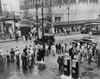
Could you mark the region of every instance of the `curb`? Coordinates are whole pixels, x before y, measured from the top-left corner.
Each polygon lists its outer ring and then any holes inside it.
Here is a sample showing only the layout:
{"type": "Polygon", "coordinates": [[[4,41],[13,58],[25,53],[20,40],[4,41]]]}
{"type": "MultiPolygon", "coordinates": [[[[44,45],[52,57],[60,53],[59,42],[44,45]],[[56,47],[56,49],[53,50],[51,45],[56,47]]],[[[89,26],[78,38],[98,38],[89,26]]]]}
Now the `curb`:
{"type": "Polygon", "coordinates": [[[77,33],[70,33],[69,35],[67,34],[62,33],[64,34],[55,34],[55,36],[61,36],[59,35],[63,36],[67,36],[77,34],[82,34],[79,32],[75,32],[77,33]]]}
{"type": "MultiPolygon", "coordinates": [[[[55,34],[55,36],[67,36],[76,34],[80,34],[80,32],[76,32],[75,34],[74,32],[68,35],[63,33],[64,34],[55,34]]],[[[0,43],[4,43],[8,42],[17,41],[14,39],[9,40],[11,39],[7,40],[4,40],[0,41],[0,43]]],[[[21,39],[23,38],[19,38],[19,41],[23,40],[21,39]]]]}
{"type": "MultiPolygon", "coordinates": [[[[14,39],[10,40],[4,40],[0,41],[0,43],[4,43],[8,42],[17,41],[14,39]]],[[[19,39],[17,40],[20,41],[23,39],[21,38],[19,39]]]]}

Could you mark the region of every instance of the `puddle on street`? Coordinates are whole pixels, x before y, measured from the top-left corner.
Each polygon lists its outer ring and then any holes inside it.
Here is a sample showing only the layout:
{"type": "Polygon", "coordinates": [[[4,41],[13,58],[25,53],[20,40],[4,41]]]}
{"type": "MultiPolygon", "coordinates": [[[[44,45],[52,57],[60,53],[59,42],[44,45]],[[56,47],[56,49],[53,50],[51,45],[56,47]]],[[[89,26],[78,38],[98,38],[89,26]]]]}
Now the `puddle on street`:
{"type": "Polygon", "coordinates": [[[92,71],[95,69],[91,68],[86,68],[83,70],[92,71]]]}
{"type": "Polygon", "coordinates": [[[96,77],[100,77],[100,75],[97,74],[93,72],[88,71],[84,71],[82,74],[83,77],[86,76],[94,79],[96,77]]]}

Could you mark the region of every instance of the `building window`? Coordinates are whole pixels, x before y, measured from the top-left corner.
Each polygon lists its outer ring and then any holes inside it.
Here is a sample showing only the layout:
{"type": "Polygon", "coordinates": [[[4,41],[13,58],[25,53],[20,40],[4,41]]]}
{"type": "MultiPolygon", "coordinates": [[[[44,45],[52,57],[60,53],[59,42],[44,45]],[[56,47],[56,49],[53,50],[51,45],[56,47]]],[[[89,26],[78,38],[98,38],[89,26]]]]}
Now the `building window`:
{"type": "Polygon", "coordinates": [[[79,0],[79,3],[88,3],[88,0],[79,0]]]}
{"type": "Polygon", "coordinates": [[[37,0],[38,7],[39,6],[41,6],[41,0],[37,0]]]}
{"type": "Polygon", "coordinates": [[[62,0],[57,0],[58,4],[62,4],[62,0]]]}
{"type": "Polygon", "coordinates": [[[24,5],[24,0],[20,0],[20,5],[24,5]]]}
{"type": "Polygon", "coordinates": [[[29,3],[32,3],[32,0],[28,0],[29,3]]]}
{"type": "Polygon", "coordinates": [[[98,0],[89,0],[89,3],[98,3],[98,0]]]}
{"type": "Polygon", "coordinates": [[[61,17],[55,17],[55,22],[60,22],[61,21],[61,17]]]}
{"type": "Polygon", "coordinates": [[[76,2],[76,0],[70,0],[70,4],[75,4],[76,2]]]}
{"type": "Polygon", "coordinates": [[[57,0],[53,0],[53,5],[58,5],[58,1],[57,0]]]}
{"type": "Polygon", "coordinates": [[[64,5],[65,4],[68,4],[68,0],[63,0],[64,5]]]}

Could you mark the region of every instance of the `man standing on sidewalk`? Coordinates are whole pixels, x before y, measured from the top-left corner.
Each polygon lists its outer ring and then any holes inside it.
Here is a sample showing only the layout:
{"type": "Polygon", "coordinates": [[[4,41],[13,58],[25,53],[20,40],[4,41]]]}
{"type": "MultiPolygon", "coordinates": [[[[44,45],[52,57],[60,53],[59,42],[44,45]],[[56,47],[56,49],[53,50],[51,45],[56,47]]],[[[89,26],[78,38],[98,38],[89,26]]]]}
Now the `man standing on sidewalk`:
{"type": "Polygon", "coordinates": [[[100,65],[100,51],[98,49],[97,52],[97,57],[98,55],[97,60],[97,66],[99,69],[100,65]]]}
{"type": "Polygon", "coordinates": [[[16,41],[18,42],[18,33],[16,33],[15,36],[16,41]]]}
{"type": "Polygon", "coordinates": [[[11,60],[14,61],[14,58],[15,52],[13,48],[12,47],[10,52],[11,56],[11,60]]]}
{"type": "Polygon", "coordinates": [[[63,72],[64,64],[63,66],[64,56],[59,56],[57,60],[57,62],[59,65],[59,72],[62,73],[63,72]]]}

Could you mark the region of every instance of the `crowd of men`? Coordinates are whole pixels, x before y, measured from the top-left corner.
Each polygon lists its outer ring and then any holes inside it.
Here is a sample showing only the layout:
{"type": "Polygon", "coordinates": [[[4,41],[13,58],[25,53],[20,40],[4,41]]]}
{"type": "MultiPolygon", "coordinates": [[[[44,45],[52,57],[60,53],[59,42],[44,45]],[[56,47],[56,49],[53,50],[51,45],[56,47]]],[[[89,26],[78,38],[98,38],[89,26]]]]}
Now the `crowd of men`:
{"type": "MultiPolygon", "coordinates": [[[[61,44],[57,43],[59,44],[56,44],[56,51],[59,55],[59,53],[64,53],[64,54],[59,56],[57,60],[57,61],[59,65],[59,71],[62,73],[64,73],[64,68],[65,64],[64,66],[65,61],[64,58],[66,57],[66,53],[68,57],[70,57],[71,63],[74,59],[75,60],[79,63],[78,65],[83,63],[83,61],[87,61],[88,65],[91,65],[92,62],[97,64],[97,67],[100,67],[100,53],[98,49],[97,48],[97,43],[89,42],[91,41],[86,42],[82,41],[84,42],[80,41],[76,41],[78,42],[74,41],[69,44],[65,43],[64,45],[63,43],[61,44]]],[[[79,73],[78,71],[77,75],[79,73]]]]}
{"type": "Polygon", "coordinates": [[[83,60],[89,61],[88,62],[89,66],[90,65],[92,61],[93,62],[97,63],[98,68],[100,65],[100,54],[98,50],[96,49],[97,45],[97,44],[92,43],[88,42],[83,42],[83,43],[78,41],[78,42],[73,41],[75,42],[70,42],[70,44],[66,43],[58,43],[50,45],[46,44],[45,45],[45,50],[44,50],[42,45],[36,44],[38,45],[35,45],[31,46],[33,45],[25,46],[25,49],[24,47],[23,52],[20,52],[19,48],[17,46],[15,49],[13,48],[12,47],[10,51],[6,51],[5,55],[3,56],[4,60],[4,62],[10,63],[11,61],[15,61],[17,66],[21,67],[20,64],[21,62],[23,68],[24,67],[30,67],[35,63],[38,61],[44,61],[44,57],[47,56],[51,55],[54,56],[57,54],[59,54],[62,56],[59,56],[57,61],[59,65],[59,71],[63,72],[64,62],[65,53],[66,55],[67,53],[69,57],[70,55],[71,60],[76,59],[77,59],[81,64],[83,60]]]}
{"type": "Polygon", "coordinates": [[[0,55],[2,55],[2,59],[4,63],[5,62],[9,63],[13,61],[14,62],[16,62],[16,65],[20,67],[20,64],[22,64],[22,67],[30,67],[35,63],[37,62],[35,61],[39,61],[43,60],[44,62],[44,51],[41,45],[37,45],[36,48],[31,45],[27,46],[24,47],[26,48],[24,48],[22,53],[17,46],[15,49],[13,48],[10,49],[12,50],[4,52],[1,54],[0,55]]]}

